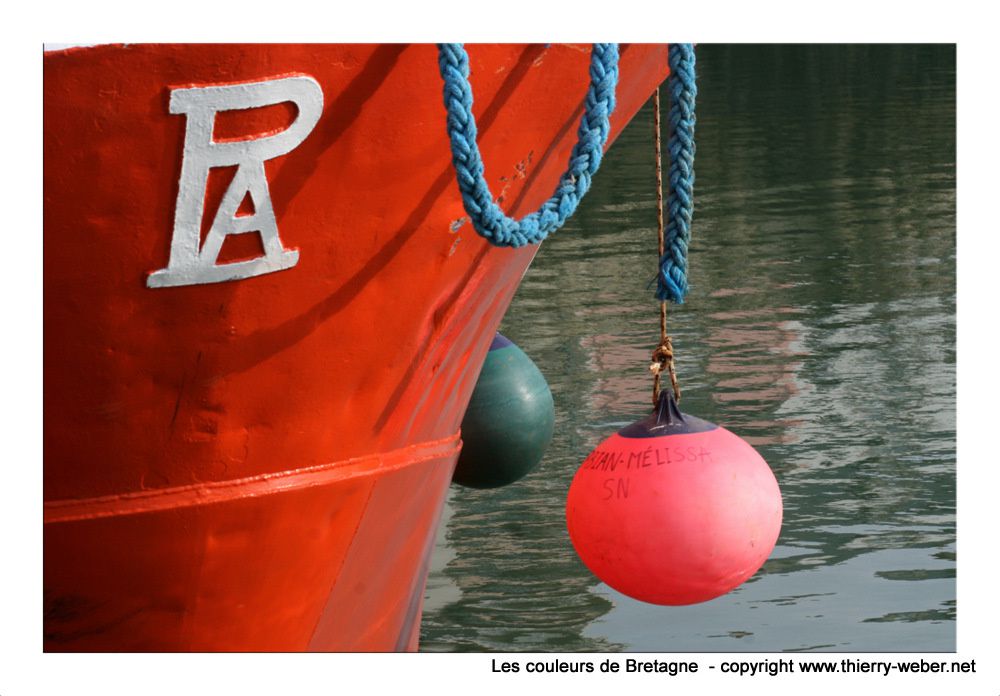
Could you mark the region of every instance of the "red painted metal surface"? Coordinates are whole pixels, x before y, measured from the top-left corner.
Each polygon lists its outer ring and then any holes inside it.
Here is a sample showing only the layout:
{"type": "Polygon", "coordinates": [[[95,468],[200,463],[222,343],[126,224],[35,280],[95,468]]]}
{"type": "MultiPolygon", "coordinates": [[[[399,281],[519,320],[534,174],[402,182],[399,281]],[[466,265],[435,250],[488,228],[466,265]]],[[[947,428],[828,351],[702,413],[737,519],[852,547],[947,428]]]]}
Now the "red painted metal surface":
{"type": "MultiPolygon", "coordinates": [[[[424,582],[437,522],[460,445],[458,427],[491,338],[535,249],[492,249],[466,223],[450,163],[435,48],[428,45],[177,46],[133,45],[73,49],[46,54],[44,65],[44,517],[45,650],[415,650],[424,582]],[[149,274],[168,265],[184,148],[186,116],[169,112],[171,90],[304,75],[323,89],[322,117],[300,146],[264,165],[281,241],[300,255],[295,267],[242,280],[164,288],[147,288],[149,274]]],[[[524,215],[548,197],[569,156],[587,84],[588,46],[469,46],[481,146],[492,188],[510,214],[524,215]]],[[[623,45],[614,137],[667,74],[665,46],[623,45]]],[[[218,113],[212,138],[219,143],[283,130],[297,117],[294,106],[282,105],[218,113]]],[[[205,188],[203,236],[237,168],[212,169],[205,188]]],[[[259,235],[228,237],[218,263],[260,255],[259,235]]]]}

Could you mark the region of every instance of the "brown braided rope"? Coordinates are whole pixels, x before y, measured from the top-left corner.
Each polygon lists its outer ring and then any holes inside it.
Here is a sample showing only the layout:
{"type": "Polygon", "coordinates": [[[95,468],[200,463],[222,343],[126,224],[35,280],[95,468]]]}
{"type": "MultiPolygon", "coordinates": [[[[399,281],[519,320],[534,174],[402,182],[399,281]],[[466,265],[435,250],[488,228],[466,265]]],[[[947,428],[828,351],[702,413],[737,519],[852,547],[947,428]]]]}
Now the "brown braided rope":
{"type": "MultiPolygon", "coordinates": [[[[652,354],[652,362],[649,368],[653,375],[653,401],[654,407],[658,404],[661,390],[661,374],[665,370],[669,377],[676,403],[680,402],[681,394],[676,375],[672,342],[667,332],[667,301],[660,301],[660,343],[652,354]]],[[[658,262],[665,250],[662,161],[661,152],[661,129],[659,88],[654,93],[654,132],[658,233],[658,262]]]]}

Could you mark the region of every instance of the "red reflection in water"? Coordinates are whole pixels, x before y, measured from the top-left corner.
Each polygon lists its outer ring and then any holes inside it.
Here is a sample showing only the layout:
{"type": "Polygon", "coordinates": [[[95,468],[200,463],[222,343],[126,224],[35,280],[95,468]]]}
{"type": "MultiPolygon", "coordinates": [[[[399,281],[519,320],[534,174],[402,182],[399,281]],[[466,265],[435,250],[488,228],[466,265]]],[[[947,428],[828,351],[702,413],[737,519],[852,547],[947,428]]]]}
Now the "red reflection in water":
{"type": "MultiPolygon", "coordinates": [[[[801,310],[791,307],[765,308],[719,312],[710,315],[707,343],[711,350],[705,372],[717,377],[712,398],[728,412],[774,413],[791,397],[803,391],[796,375],[803,365],[802,356],[794,347],[802,341],[801,328],[797,321],[777,317],[798,314],[801,310]]],[[[738,419],[732,424],[739,428],[743,437],[752,445],[789,444],[799,441],[795,431],[801,420],[774,418],[738,419]]],[[[751,287],[715,290],[714,296],[744,295],[760,291],[751,287]]]]}

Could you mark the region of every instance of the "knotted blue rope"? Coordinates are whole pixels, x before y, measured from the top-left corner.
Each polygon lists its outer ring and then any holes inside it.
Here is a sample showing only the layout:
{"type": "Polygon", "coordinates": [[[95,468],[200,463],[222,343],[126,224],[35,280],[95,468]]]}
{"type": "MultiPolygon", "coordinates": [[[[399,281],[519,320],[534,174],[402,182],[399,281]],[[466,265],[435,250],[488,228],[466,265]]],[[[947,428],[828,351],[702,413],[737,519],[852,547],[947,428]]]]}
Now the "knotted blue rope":
{"type": "Polygon", "coordinates": [[[656,299],[682,304],[688,291],[687,274],[687,257],[693,211],[693,199],[695,143],[694,139],[696,87],[694,44],[670,44],[669,51],[670,75],[668,85],[671,105],[668,117],[669,187],[667,206],[668,221],[665,236],[665,245],[657,281],[656,299]]]}
{"type": "Polygon", "coordinates": [[[496,203],[484,176],[484,165],[477,143],[477,130],[472,111],[473,101],[468,56],[462,44],[439,44],[439,65],[444,84],[444,99],[453,163],[465,210],[477,232],[495,246],[517,247],[540,242],[563,225],[572,214],[590,187],[592,177],[599,167],[609,132],[609,117],[615,106],[615,92],[618,76],[618,44],[593,44],[590,71],[591,82],[585,100],[585,110],[577,133],[578,139],[572,150],[568,168],[561,177],[553,195],[536,211],[518,220],[507,217],[496,203]]]}

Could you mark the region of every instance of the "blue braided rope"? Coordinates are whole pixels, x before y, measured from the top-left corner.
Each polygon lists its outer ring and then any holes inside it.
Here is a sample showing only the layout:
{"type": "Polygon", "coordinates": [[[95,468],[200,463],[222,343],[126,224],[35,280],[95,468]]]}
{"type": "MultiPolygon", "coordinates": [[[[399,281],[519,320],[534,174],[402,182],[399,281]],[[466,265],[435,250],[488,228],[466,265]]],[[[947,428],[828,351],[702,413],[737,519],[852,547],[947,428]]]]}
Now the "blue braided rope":
{"type": "Polygon", "coordinates": [[[671,44],[669,48],[670,74],[668,88],[671,104],[668,117],[669,189],[667,204],[668,223],[665,234],[665,250],[660,262],[656,294],[657,299],[682,304],[688,291],[687,272],[687,257],[693,211],[693,201],[695,142],[695,104],[697,92],[695,70],[695,53],[693,44],[671,44]]]}
{"type": "Polygon", "coordinates": [[[466,212],[477,232],[495,246],[517,247],[540,242],[564,224],[575,211],[580,201],[589,189],[592,177],[599,167],[609,132],[609,117],[615,106],[615,92],[618,76],[618,44],[593,44],[590,71],[591,83],[585,99],[585,110],[577,133],[578,139],[572,150],[568,168],[561,178],[552,196],[536,211],[518,220],[507,217],[496,203],[484,176],[484,165],[477,143],[477,130],[472,111],[473,100],[468,56],[462,44],[439,44],[439,65],[444,84],[444,101],[447,112],[447,125],[456,177],[466,212]]]}

